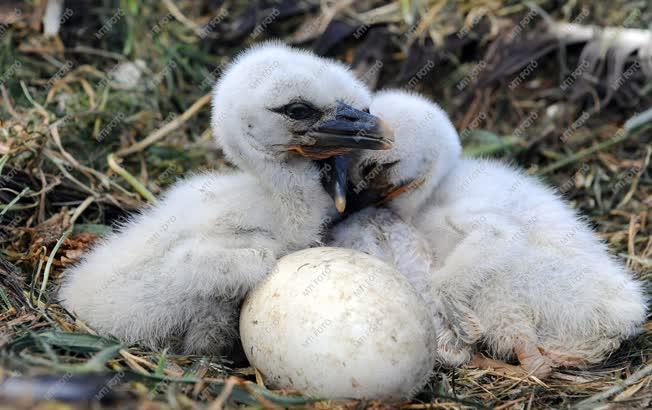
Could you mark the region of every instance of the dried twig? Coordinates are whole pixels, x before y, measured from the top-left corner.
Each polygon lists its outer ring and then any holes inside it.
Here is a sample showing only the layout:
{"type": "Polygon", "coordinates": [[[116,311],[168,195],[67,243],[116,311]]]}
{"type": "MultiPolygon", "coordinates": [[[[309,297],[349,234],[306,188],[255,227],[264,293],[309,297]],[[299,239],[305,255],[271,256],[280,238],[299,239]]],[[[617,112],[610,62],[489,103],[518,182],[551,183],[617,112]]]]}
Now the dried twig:
{"type": "Polygon", "coordinates": [[[211,97],[211,93],[208,93],[200,98],[183,113],[154,132],[144,139],[133,145],[127,148],[117,151],[114,155],[122,157],[141,151],[150,145],[156,142],[164,137],[172,131],[176,129],[197,113],[200,109],[210,101],[211,97]]]}
{"type": "Polygon", "coordinates": [[[222,390],[218,396],[208,408],[210,410],[219,410],[223,409],[225,404],[232,392],[235,385],[239,383],[238,379],[234,377],[229,377],[223,387],[222,390]]]}
{"type": "Polygon", "coordinates": [[[596,408],[595,404],[608,398],[622,391],[627,387],[652,374],[652,364],[649,364],[642,368],[623,381],[617,382],[615,386],[605,390],[586,399],[577,404],[574,408],[581,409],[596,408]]]}
{"type": "Polygon", "coordinates": [[[538,173],[540,175],[548,174],[560,168],[572,163],[579,161],[607,148],[620,143],[645,130],[645,129],[652,128],[652,126],[648,125],[639,129],[626,131],[616,135],[615,137],[597,144],[589,148],[585,149],[561,159],[541,169],[538,173]]]}

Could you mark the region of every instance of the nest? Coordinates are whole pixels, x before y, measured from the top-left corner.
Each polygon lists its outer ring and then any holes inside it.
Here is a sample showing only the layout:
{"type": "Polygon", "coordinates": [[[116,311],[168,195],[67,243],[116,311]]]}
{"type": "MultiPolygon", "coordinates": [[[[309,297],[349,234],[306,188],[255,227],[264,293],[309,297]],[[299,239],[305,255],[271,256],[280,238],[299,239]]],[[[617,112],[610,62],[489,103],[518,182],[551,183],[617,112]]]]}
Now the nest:
{"type": "Polygon", "coordinates": [[[0,11],[0,297],[0,394],[18,406],[30,407],[21,395],[27,388],[43,391],[41,398],[54,407],[66,385],[79,406],[98,401],[109,407],[189,408],[204,402],[213,409],[236,403],[264,407],[369,408],[496,408],[593,407],[607,401],[611,407],[650,407],[652,375],[652,324],[639,336],[627,342],[604,363],[585,369],[560,369],[547,381],[516,378],[474,368],[435,369],[427,386],[410,401],[400,404],[348,401],[317,401],[291,392],[266,390],[253,368],[238,368],[228,358],[180,356],[150,351],[99,336],[57,304],[55,290],[64,270],[118,223],[185,174],[208,168],[218,173],[230,167],[211,140],[208,103],[211,86],[232,57],[247,45],[273,37],[349,62],[359,76],[373,88],[400,87],[428,94],[451,114],[468,155],[503,157],[556,186],[570,204],[584,214],[613,251],[648,288],[652,282],[652,176],[649,165],[652,152],[652,102],[652,42],[647,24],[652,18],[652,8],[644,2],[614,1],[607,6],[542,2],[541,6],[499,1],[264,1],[253,4],[235,1],[105,1],[90,10],[84,1],[64,1],[54,21],[47,2],[4,1],[0,11]]]}

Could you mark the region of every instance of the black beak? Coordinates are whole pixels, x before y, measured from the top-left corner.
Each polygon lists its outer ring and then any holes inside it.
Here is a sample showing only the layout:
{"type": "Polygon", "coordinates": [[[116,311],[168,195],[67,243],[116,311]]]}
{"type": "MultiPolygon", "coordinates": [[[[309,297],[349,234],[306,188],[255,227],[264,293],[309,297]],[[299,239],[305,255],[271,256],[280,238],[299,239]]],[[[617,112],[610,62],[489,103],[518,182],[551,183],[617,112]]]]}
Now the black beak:
{"type": "Polygon", "coordinates": [[[367,112],[356,109],[340,101],[337,106],[334,118],[328,119],[318,124],[306,134],[315,139],[314,147],[327,149],[332,148],[341,148],[362,149],[383,150],[391,148],[393,140],[393,131],[379,118],[367,112]]]}
{"type": "Polygon", "coordinates": [[[391,149],[393,141],[393,130],[379,118],[366,112],[354,108],[340,101],[337,106],[334,116],[318,123],[304,134],[303,142],[287,146],[287,150],[294,151],[306,157],[317,160],[325,159],[344,154],[352,150],[362,149],[381,150],[391,149]]]}
{"type": "Polygon", "coordinates": [[[413,179],[402,181],[395,185],[386,184],[382,181],[371,181],[362,189],[349,189],[347,193],[349,206],[347,207],[347,211],[353,213],[370,206],[379,206],[387,203],[393,200],[399,196],[418,188],[427,181],[425,176],[421,176],[413,179]]]}
{"type": "Polygon", "coordinates": [[[347,184],[349,157],[345,155],[338,155],[321,161],[322,171],[322,183],[329,194],[334,200],[336,208],[340,214],[345,212],[347,202],[346,198],[347,192],[347,184]]]}
{"type": "Polygon", "coordinates": [[[386,150],[391,148],[393,143],[393,130],[379,118],[369,113],[352,107],[340,101],[336,108],[334,116],[318,123],[305,133],[305,140],[299,144],[288,146],[287,148],[313,160],[319,160],[322,165],[322,183],[335,202],[338,212],[344,213],[346,206],[347,182],[349,155],[351,151],[363,149],[380,150],[386,150]]]}

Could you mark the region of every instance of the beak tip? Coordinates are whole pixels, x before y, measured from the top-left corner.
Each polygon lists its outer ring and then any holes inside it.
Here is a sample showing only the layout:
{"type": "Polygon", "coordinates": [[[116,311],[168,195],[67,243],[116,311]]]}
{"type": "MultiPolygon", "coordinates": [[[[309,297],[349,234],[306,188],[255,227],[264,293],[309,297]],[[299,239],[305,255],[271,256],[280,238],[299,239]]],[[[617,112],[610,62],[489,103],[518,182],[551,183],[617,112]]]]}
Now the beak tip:
{"type": "Polygon", "coordinates": [[[346,199],[342,197],[338,197],[335,201],[335,205],[337,210],[340,214],[344,212],[346,208],[346,199]]]}

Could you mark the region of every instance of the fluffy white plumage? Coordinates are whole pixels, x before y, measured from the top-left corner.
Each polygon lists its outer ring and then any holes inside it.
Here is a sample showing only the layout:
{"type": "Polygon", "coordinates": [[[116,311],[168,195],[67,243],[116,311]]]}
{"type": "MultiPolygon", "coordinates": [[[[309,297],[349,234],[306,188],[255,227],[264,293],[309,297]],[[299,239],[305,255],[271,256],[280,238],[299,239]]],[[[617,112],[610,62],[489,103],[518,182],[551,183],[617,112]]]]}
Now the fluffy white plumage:
{"type": "Polygon", "coordinates": [[[365,152],[350,172],[358,188],[395,187],[415,180],[423,182],[387,203],[387,210],[374,208],[343,222],[332,231],[335,244],[361,249],[393,263],[415,283],[423,283],[422,273],[427,275],[432,309],[438,332],[440,361],[455,366],[468,362],[480,341],[500,360],[516,358],[527,371],[540,376],[546,376],[553,367],[597,362],[638,331],[646,316],[646,300],[641,286],[619,262],[609,255],[605,246],[573,210],[568,207],[554,191],[516,169],[499,162],[485,159],[461,159],[459,138],[447,115],[431,102],[419,96],[396,91],[378,93],[369,109],[395,129],[394,149],[383,152],[365,152]],[[408,252],[410,243],[421,251],[408,252]],[[424,240],[430,253],[422,251],[424,240]],[[429,263],[434,269],[426,273],[429,263]]]}
{"type": "Polygon", "coordinates": [[[237,341],[237,318],[242,297],[269,272],[278,257],[320,242],[324,223],[335,208],[332,200],[321,185],[320,171],[315,162],[287,150],[286,144],[298,144],[295,128],[303,126],[301,121],[292,121],[272,109],[300,98],[325,112],[333,113],[338,102],[343,100],[360,110],[369,106],[370,94],[341,64],[275,43],[268,43],[249,50],[237,58],[216,86],[213,100],[212,125],[217,140],[228,158],[243,171],[227,175],[205,174],[193,176],[173,186],[157,204],[145,209],[87,254],[81,263],[66,272],[59,295],[63,305],[103,334],[111,334],[127,342],[140,342],[153,348],[169,346],[178,351],[197,354],[219,354],[228,352],[237,341]]]}

